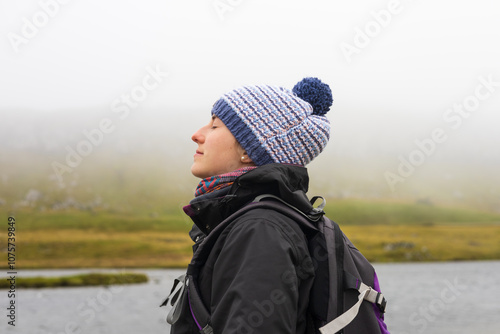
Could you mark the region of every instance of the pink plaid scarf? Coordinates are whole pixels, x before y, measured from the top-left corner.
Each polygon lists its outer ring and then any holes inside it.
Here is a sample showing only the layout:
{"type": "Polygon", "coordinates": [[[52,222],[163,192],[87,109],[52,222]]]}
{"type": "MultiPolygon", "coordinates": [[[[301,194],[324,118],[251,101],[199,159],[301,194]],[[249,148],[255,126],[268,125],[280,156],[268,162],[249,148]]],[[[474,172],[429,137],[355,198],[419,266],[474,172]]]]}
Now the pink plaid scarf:
{"type": "Polygon", "coordinates": [[[201,180],[196,189],[195,193],[195,197],[197,197],[226,187],[231,186],[236,178],[258,167],[252,166],[250,167],[246,167],[227,173],[206,178],[201,180]]]}

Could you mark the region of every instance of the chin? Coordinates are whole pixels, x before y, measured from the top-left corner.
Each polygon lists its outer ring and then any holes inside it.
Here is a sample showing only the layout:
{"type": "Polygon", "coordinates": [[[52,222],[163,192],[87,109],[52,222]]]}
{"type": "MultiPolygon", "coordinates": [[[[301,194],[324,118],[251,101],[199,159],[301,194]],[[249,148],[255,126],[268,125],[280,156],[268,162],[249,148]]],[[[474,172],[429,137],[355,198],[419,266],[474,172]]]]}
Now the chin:
{"type": "Polygon", "coordinates": [[[196,164],[193,164],[191,168],[191,171],[192,175],[198,178],[202,179],[207,177],[203,171],[200,171],[200,169],[196,167],[196,164]]]}

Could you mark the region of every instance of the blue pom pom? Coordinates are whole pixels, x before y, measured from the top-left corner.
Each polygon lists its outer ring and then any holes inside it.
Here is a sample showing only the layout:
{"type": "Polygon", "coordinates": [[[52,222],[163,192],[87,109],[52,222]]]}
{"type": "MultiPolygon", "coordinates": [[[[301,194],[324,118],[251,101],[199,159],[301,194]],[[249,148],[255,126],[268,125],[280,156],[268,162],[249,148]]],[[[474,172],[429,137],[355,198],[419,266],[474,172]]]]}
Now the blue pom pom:
{"type": "Polygon", "coordinates": [[[307,102],[313,107],[313,115],[321,116],[326,114],[330,109],[333,102],[332,93],[330,87],[317,78],[307,77],[309,78],[305,78],[295,85],[292,90],[298,97],[307,102]]]}

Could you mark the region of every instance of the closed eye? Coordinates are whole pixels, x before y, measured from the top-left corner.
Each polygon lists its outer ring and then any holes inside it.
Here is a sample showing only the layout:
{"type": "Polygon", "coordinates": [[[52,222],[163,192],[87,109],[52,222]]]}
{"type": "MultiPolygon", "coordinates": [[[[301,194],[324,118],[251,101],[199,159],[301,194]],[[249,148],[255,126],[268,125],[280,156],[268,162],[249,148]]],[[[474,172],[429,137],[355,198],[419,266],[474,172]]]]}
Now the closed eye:
{"type": "Polygon", "coordinates": [[[212,124],[211,129],[214,129],[218,127],[216,123],[218,122],[218,118],[214,115],[212,117],[212,124]]]}

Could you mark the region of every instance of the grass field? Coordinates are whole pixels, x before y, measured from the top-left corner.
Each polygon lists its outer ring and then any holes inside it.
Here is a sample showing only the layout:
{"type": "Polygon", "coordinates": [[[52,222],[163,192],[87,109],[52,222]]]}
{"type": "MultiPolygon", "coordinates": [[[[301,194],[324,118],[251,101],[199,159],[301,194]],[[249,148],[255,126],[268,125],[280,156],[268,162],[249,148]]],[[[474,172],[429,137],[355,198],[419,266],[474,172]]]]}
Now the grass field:
{"type": "MultiPolygon", "coordinates": [[[[174,204],[157,214],[136,213],[120,213],[109,211],[92,211],[71,209],[60,211],[36,211],[26,208],[16,213],[16,268],[159,268],[186,267],[192,253],[191,247],[192,243],[187,234],[191,226],[190,220],[181,212],[180,207],[174,204]]],[[[330,200],[326,210],[328,216],[337,221],[346,234],[369,260],[379,262],[412,261],[443,261],[500,259],[500,214],[469,209],[444,207],[417,203],[356,200],[330,200]]],[[[7,236],[5,228],[0,234],[0,251],[7,257],[7,236]]],[[[4,210],[0,214],[6,222],[9,214],[4,210]]],[[[0,266],[6,268],[6,260],[0,266]]]]}
{"type": "MultiPolygon", "coordinates": [[[[19,277],[15,279],[15,287],[32,288],[66,287],[89,286],[99,286],[118,285],[129,284],[146,283],[148,279],[147,275],[139,273],[121,273],[117,274],[103,273],[91,273],[79,275],[56,277],[19,277]]],[[[9,288],[11,284],[10,280],[5,278],[0,280],[0,288],[9,288]]]]}

